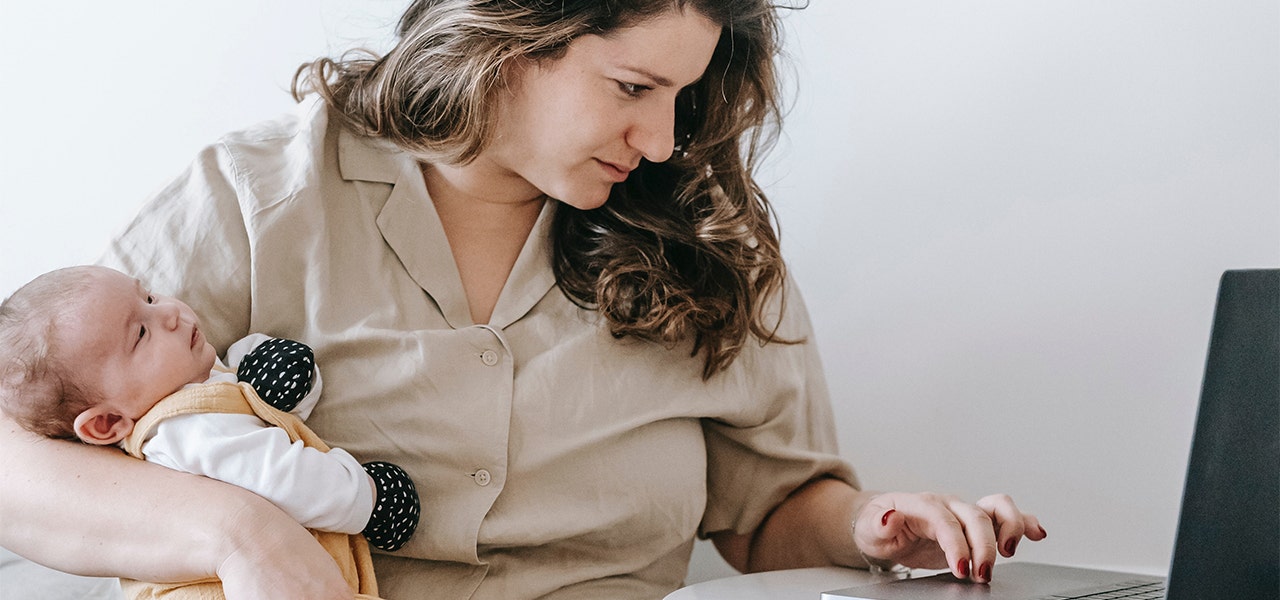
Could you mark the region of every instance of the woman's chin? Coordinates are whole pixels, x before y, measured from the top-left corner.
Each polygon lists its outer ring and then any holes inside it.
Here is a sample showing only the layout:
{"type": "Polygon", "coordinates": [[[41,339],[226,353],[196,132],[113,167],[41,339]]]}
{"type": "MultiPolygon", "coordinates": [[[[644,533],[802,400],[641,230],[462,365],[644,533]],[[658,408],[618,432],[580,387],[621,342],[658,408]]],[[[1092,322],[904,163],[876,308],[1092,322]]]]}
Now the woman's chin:
{"type": "Polygon", "coordinates": [[[557,198],[563,203],[581,210],[591,210],[599,208],[605,204],[609,198],[612,184],[602,190],[573,190],[557,198]]]}

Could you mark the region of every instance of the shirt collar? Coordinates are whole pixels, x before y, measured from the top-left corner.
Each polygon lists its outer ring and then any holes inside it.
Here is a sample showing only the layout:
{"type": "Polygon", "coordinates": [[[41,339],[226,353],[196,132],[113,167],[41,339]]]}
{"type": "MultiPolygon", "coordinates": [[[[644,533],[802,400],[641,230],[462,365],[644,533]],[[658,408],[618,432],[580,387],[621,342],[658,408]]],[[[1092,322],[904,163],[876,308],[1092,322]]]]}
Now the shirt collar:
{"type": "Polygon", "coordinates": [[[367,181],[395,184],[406,163],[417,164],[412,157],[388,141],[358,135],[343,127],[338,132],[338,163],[340,176],[346,181],[367,181]]]}
{"type": "MultiPolygon", "coordinates": [[[[394,185],[376,222],[385,240],[420,287],[435,299],[446,319],[455,328],[472,325],[457,269],[437,214],[427,194],[418,163],[412,156],[384,140],[359,136],[343,128],[338,134],[338,152],[339,172],[344,180],[388,183],[394,185]]],[[[488,325],[501,329],[521,318],[556,285],[552,267],[552,223],[557,201],[547,200],[521,251],[495,306],[488,325]]]]}

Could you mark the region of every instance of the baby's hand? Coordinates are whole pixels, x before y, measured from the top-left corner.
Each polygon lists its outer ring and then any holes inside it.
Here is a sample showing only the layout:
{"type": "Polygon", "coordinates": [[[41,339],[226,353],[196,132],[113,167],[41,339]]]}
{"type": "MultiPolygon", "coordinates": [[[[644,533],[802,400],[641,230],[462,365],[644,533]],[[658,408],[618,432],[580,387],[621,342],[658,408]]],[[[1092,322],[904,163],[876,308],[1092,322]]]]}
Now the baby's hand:
{"type": "Polygon", "coordinates": [[[262,399],[272,406],[284,412],[292,411],[313,388],[314,358],[311,348],[301,343],[286,339],[274,338],[264,342],[243,358],[237,370],[237,380],[250,384],[262,399]]]}
{"type": "Polygon", "coordinates": [[[413,481],[403,469],[393,464],[379,461],[362,464],[374,483],[375,491],[375,506],[363,533],[372,546],[389,552],[400,549],[415,532],[418,525],[420,510],[420,500],[413,481]]]}

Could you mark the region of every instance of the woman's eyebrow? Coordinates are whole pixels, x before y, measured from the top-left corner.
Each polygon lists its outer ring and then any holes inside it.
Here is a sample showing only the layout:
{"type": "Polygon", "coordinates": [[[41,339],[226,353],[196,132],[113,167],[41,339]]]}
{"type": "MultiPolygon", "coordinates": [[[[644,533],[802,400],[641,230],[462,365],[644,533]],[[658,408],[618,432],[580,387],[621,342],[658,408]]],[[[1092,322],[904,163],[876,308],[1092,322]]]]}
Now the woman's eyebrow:
{"type": "MultiPolygon", "coordinates": [[[[670,79],[664,76],[655,73],[642,67],[633,66],[624,64],[618,66],[622,69],[636,74],[646,78],[661,87],[677,87],[675,83],[670,79]]],[[[688,85],[692,85],[700,81],[702,77],[700,76],[688,85]]]]}
{"type": "Polygon", "coordinates": [[[669,87],[674,85],[671,80],[642,68],[623,65],[622,68],[632,72],[648,79],[660,86],[669,87]]]}

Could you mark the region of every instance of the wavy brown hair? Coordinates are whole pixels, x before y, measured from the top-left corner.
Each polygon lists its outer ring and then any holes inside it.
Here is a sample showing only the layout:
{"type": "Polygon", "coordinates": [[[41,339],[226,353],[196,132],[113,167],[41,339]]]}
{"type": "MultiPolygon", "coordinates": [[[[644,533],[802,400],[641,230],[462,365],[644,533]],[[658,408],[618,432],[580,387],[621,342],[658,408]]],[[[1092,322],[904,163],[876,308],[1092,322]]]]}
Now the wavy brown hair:
{"type": "Polygon", "coordinates": [[[785,273],[771,206],[752,176],[759,159],[775,139],[780,113],[774,61],[780,47],[776,7],[764,0],[417,0],[401,15],[396,46],[383,56],[358,50],[337,59],[322,58],[299,67],[292,91],[298,101],[311,92],[320,95],[345,126],[362,135],[387,139],[424,161],[463,165],[479,156],[490,138],[496,91],[503,86],[504,66],[518,59],[555,60],[581,35],[604,35],[674,10],[694,10],[722,26],[721,36],[703,78],[680,93],[677,114],[679,151],[665,163],[642,162],[624,183],[615,185],[604,207],[586,211],[560,206],[553,227],[553,266],[559,288],[576,304],[600,311],[615,337],[635,337],[674,346],[692,342],[692,354],[704,353],[703,377],[707,379],[730,364],[748,340],[788,342],[775,336],[779,311],[765,310],[770,300],[781,302],[785,273]]]}

